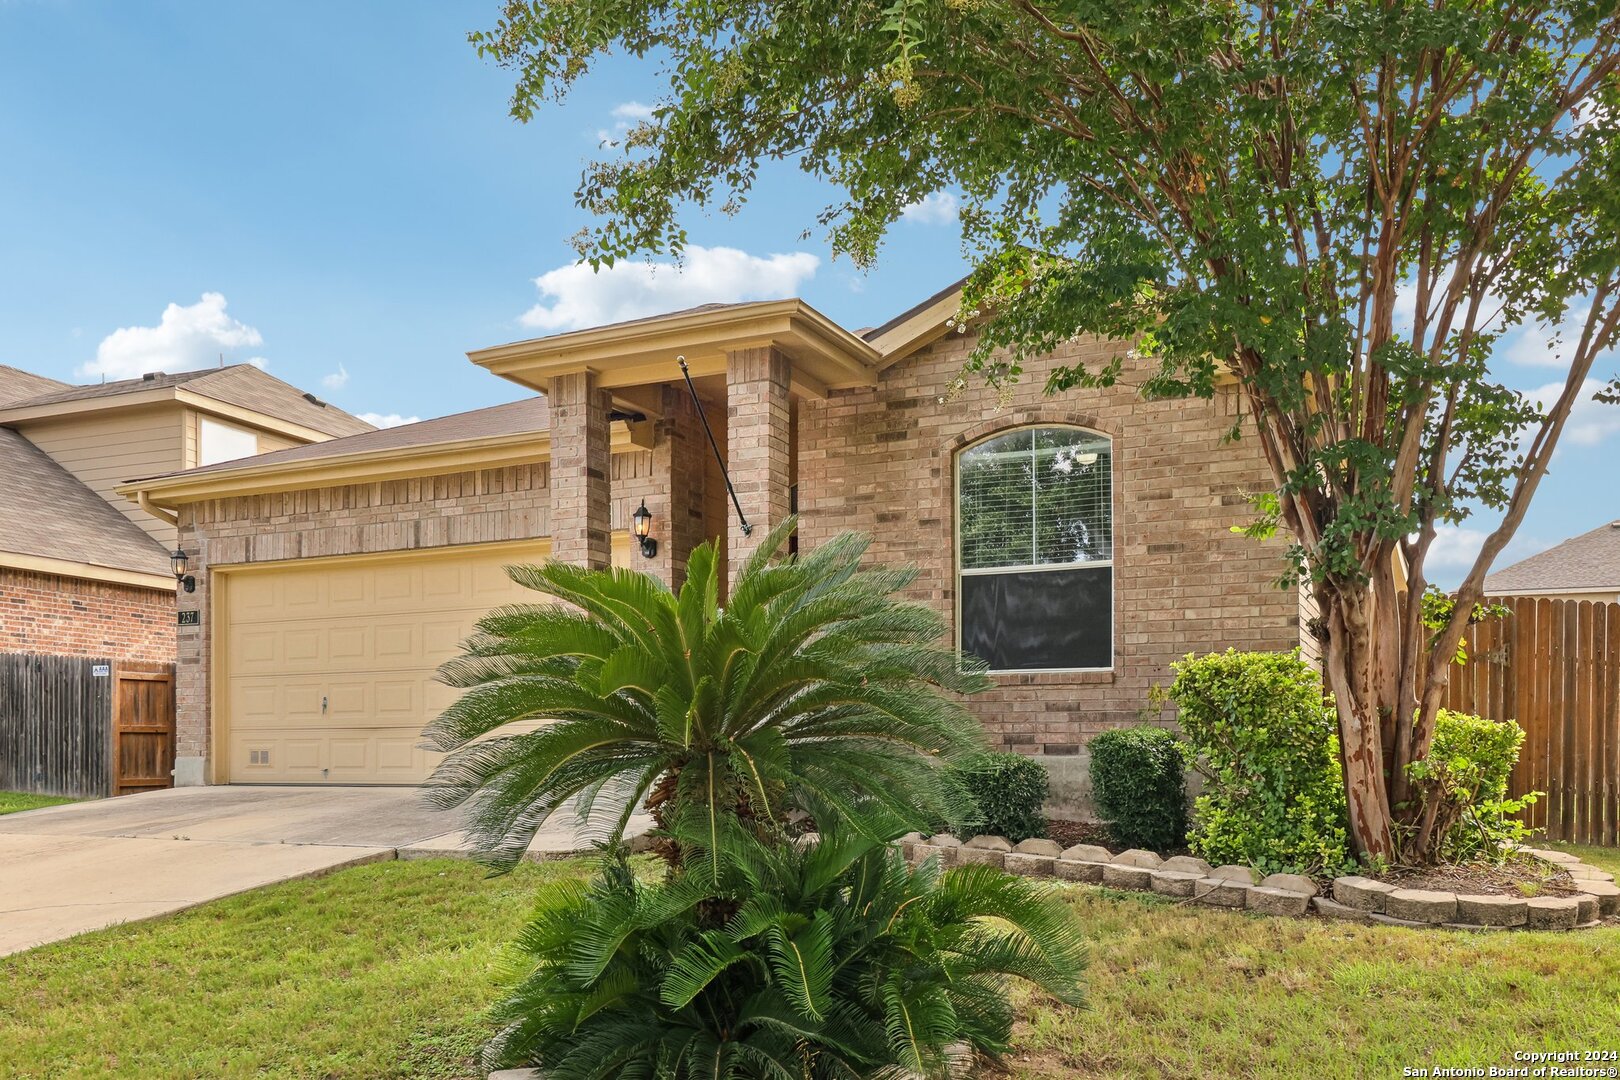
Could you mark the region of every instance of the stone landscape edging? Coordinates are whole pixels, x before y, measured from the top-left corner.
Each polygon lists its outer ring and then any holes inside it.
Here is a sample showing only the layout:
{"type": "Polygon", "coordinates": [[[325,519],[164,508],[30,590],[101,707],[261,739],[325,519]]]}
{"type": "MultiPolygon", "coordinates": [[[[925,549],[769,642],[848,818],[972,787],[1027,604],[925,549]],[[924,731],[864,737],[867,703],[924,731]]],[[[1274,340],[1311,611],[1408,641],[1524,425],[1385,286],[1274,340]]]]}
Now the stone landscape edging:
{"type": "Polygon", "coordinates": [[[912,832],[897,842],[906,860],[914,865],[936,856],[943,866],[988,865],[1019,875],[1150,892],[1178,900],[1277,916],[1302,916],[1312,912],[1324,917],[1370,924],[1479,931],[1513,929],[1552,930],[1584,929],[1599,926],[1605,918],[1620,916],[1620,891],[1612,875],[1563,852],[1524,848],[1525,853],[1569,873],[1583,891],[1571,897],[1525,897],[1411,889],[1356,874],[1335,878],[1326,897],[1312,879],[1295,874],[1273,874],[1258,880],[1251,867],[1232,865],[1216,867],[1190,855],[1164,859],[1152,852],[1133,848],[1116,854],[1101,846],[1080,844],[1064,849],[1052,840],[1033,839],[1014,844],[1000,836],[976,836],[964,842],[949,834],[927,837],[912,832]]]}

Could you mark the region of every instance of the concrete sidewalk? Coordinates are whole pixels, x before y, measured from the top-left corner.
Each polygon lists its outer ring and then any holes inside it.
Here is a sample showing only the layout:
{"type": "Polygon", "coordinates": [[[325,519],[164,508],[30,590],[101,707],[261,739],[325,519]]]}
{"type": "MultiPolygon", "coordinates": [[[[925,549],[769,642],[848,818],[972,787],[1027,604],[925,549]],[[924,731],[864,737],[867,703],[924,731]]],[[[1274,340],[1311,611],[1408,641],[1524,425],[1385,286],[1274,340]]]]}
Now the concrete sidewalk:
{"type": "MultiPolygon", "coordinates": [[[[228,786],[181,788],[0,816],[0,956],[110,925],[162,915],[277,882],[321,874],[367,862],[391,858],[472,857],[460,828],[460,813],[433,810],[417,788],[271,787],[228,786]]],[[[556,825],[535,837],[528,858],[559,858],[591,848],[572,828],[556,825]]],[[[644,832],[651,822],[642,816],[632,824],[632,833],[644,832]]]]}

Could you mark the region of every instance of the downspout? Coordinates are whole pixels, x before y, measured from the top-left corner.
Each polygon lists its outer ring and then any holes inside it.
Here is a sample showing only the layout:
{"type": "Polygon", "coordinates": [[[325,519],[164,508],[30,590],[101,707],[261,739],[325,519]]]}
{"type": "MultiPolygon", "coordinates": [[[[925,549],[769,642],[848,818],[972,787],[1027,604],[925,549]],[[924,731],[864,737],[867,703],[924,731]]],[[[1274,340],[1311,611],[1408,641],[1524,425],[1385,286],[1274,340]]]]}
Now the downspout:
{"type": "Polygon", "coordinates": [[[148,491],[143,489],[136,493],[136,503],[144,511],[170,525],[178,526],[178,517],[177,513],[162,508],[151,502],[148,491]]]}

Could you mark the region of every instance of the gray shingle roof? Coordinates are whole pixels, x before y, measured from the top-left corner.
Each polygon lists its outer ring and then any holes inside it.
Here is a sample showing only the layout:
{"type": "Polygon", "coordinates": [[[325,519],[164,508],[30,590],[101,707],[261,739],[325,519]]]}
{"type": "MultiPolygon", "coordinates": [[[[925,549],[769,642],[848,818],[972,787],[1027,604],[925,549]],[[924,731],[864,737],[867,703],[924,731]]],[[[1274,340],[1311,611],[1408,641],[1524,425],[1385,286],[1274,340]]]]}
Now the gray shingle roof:
{"type": "Polygon", "coordinates": [[[528,433],[539,434],[549,430],[549,415],[544,398],[536,396],[510,403],[389,428],[377,429],[324,442],[308,444],[186,471],[183,475],[199,475],[231,469],[313,461],[336,456],[373,451],[400,450],[479,438],[528,433]]]}
{"type": "Polygon", "coordinates": [[[372,425],[336,407],[323,402],[247,363],[176,373],[153,373],[134,379],[80,386],[55,385],[61,389],[47,389],[27,398],[3,402],[4,408],[19,408],[107,398],[182,385],[188,391],[338,437],[374,430],[372,425]]]}
{"type": "Polygon", "coordinates": [[[69,384],[8,365],[0,365],[0,406],[9,405],[17,401],[71,388],[69,384]]]}
{"type": "Polygon", "coordinates": [[[0,427],[0,551],[141,572],[168,575],[168,553],[158,542],[16,431],[0,427]]]}
{"type": "Polygon", "coordinates": [[[1556,590],[1620,590],[1620,521],[1612,521],[1493,573],[1486,578],[1485,589],[1495,594],[1533,594],[1556,590]]]}

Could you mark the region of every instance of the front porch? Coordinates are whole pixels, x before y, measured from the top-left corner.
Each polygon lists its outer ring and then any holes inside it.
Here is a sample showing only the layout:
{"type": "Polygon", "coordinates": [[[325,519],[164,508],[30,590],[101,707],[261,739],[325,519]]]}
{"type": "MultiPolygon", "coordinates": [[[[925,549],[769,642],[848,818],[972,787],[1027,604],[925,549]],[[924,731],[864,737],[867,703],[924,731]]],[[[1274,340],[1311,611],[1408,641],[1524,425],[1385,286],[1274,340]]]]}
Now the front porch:
{"type": "Polygon", "coordinates": [[[478,366],[546,395],[550,415],[549,510],[552,558],[597,569],[613,563],[613,534],[631,528],[642,498],[651,515],[649,555],[632,548],[631,563],[678,589],[691,551],[709,539],[723,539],[720,549],[729,582],[760,540],[791,514],[799,471],[798,427],[802,401],[825,400],[832,390],[876,385],[879,351],[797,300],[711,306],[640,321],[477,350],[467,355],[478,366]],[[633,495],[616,494],[613,429],[619,423],[630,433],[625,452],[640,452],[649,475],[637,478],[633,495]]]}

